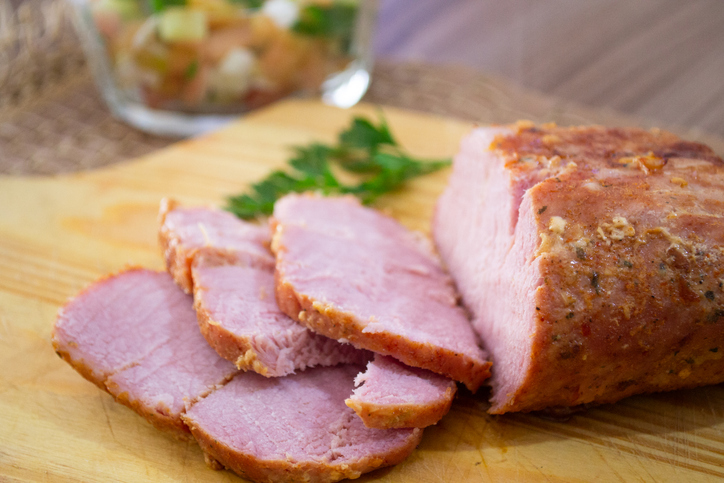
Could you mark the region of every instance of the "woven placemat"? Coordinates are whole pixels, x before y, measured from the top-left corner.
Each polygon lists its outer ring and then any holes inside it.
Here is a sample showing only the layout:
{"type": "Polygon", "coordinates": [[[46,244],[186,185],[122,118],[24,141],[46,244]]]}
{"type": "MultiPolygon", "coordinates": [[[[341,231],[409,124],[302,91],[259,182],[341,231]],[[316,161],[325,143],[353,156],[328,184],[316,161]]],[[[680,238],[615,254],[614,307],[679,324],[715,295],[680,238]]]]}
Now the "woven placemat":
{"type": "MultiPolygon", "coordinates": [[[[96,168],[142,155],[172,143],[175,139],[146,134],[112,118],[95,87],[70,21],[70,6],[61,0],[25,0],[15,11],[7,1],[0,5],[0,173],[16,175],[47,175],[96,168]]],[[[657,122],[634,118],[609,110],[587,108],[517,87],[509,82],[467,68],[404,63],[377,62],[372,84],[364,100],[368,102],[405,108],[487,124],[512,122],[519,119],[529,119],[535,122],[553,121],[562,125],[579,124],[636,125],[652,128],[657,122]]],[[[719,153],[724,153],[724,139],[674,126],[658,126],[672,130],[689,139],[706,142],[719,153]]]]}

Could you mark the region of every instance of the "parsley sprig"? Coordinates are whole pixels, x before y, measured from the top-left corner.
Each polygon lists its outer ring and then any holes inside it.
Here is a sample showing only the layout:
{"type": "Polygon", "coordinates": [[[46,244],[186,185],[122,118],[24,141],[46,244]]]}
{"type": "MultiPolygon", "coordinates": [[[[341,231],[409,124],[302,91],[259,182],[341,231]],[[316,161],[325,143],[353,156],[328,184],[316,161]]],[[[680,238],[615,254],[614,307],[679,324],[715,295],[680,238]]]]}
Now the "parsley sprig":
{"type": "Polygon", "coordinates": [[[337,144],[333,146],[317,143],[294,148],[294,154],[288,163],[291,169],[274,171],[261,181],[252,185],[249,192],[227,198],[226,209],[241,218],[248,219],[271,214],[276,200],[286,194],[294,192],[317,191],[327,195],[340,194],[353,194],[366,204],[370,204],[381,195],[399,188],[406,180],[436,171],[450,164],[450,160],[425,161],[411,157],[403,151],[391,133],[385,120],[381,119],[377,125],[362,117],[355,117],[350,127],[340,133],[337,144]],[[340,168],[353,175],[354,181],[345,183],[334,172],[340,168]]]}

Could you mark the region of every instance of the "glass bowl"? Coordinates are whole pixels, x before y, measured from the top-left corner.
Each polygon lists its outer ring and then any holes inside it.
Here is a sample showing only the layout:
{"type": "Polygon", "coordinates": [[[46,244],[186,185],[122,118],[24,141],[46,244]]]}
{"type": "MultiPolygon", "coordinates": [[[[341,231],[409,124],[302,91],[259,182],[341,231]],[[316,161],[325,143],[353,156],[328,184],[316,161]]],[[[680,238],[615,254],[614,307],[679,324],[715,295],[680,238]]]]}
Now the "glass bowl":
{"type": "Polygon", "coordinates": [[[369,86],[372,63],[372,35],[377,7],[374,0],[71,0],[75,13],[75,23],[95,79],[113,114],[138,128],[158,134],[188,136],[211,130],[241,114],[290,95],[320,95],[325,102],[340,107],[350,107],[359,101],[369,86]]]}

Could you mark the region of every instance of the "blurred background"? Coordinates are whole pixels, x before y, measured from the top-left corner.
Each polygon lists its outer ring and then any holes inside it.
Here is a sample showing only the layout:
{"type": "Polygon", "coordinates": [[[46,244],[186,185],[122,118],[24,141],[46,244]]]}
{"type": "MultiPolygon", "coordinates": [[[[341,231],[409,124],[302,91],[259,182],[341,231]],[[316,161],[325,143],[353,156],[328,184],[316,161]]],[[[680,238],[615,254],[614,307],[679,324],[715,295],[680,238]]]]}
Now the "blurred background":
{"type": "MultiPolygon", "coordinates": [[[[484,123],[505,123],[521,118],[565,124],[592,123],[623,125],[659,126],[710,144],[722,155],[724,147],[724,1],[718,0],[380,0],[374,46],[376,59],[372,85],[364,100],[484,123]]],[[[71,23],[67,0],[0,0],[0,173],[50,173],[94,167],[143,154],[171,142],[132,129],[110,117],[93,84],[71,23]]]]}
{"type": "Polygon", "coordinates": [[[505,0],[381,0],[376,44],[377,58],[400,61],[414,61],[464,66],[505,78],[522,86],[595,107],[605,107],[675,125],[695,126],[724,136],[724,2],[717,0],[505,0]]]}

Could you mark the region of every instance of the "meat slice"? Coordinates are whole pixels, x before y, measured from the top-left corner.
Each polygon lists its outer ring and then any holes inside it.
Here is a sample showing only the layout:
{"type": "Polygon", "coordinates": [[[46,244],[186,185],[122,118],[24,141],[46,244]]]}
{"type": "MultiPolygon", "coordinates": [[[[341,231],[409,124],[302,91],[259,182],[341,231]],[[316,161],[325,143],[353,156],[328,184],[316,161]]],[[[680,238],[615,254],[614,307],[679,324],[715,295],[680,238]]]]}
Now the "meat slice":
{"type": "Polygon", "coordinates": [[[58,353],[85,377],[113,395],[117,400],[139,413],[159,429],[167,430],[179,437],[188,437],[188,429],[179,417],[191,403],[230,379],[236,371],[232,364],[222,359],[208,346],[198,330],[192,299],[178,288],[168,274],[142,269],[130,269],[97,281],[82,292],[61,309],[53,331],[53,345],[58,353]]]}
{"type": "Polygon", "coordinates": [[[224,358],[234,362],[239,369],[251,370],[267,377],[282,376],[317,365],[329,366],[348,362],[365,363],[371,356],[368,352],[315,333],[299,325],[280,310],[274,296],[274,275],[272,266],[257,266],[245,264],[238,260],[230,263],[228,258],[211,253],[202,253],[196,256],[192,267],[195,307],[202,333],[211,346],[224,358]]]}
{"type": "Polygon", "coordinates": [[[422,429],[394,429],[386,430],[366,428],[358,417],[343,402],[353,388],[353,379],[361,367],[354,365],[315,368],[282,378],[265,378],[250,372],[239,374],[228,384],[197,403],[183,417],[207,456],[207,461],[213,465],[217,462],[244,477],[259,482],[285,482],[300,481],[331,482],[346,478],[355,478],[374,469],[399,463],[407,457],[421,440],[422,429]]]}
{"type": "Polygon", "coordinates": [[[708,148],[664,132],[594,127],[562,128],[521,123],[513,127],[476,129],[462,144],[448,187],[439,200],[434,221],[434,238],[494,362],[491,414],[612,402],[633,394],[724,382],[724,288],[724,163],[708,148]]]}
{"type": "Polygon", "coordinates": [[[85,377],[103,389],[107,377],[138,362],[158,347],[168,342],[173,333],[170,329],[178,320],[193,314],[190,297],[180,292],[167,275],[140,268],[133,268],[100,279],[83,290],[59,310],[53,333],[53,342],[58,353],[85,377]],[[127,331],[126,327],[134,327],[139,330],[127,331]]]}
{"type": "Polygon", "coordinates": [[[365,372],[359,374],[355,379],[356,388],[351,396],[344,403],[354,410],[367,427],[382,428],[423,428],[437,423],[450,409],[457,387],[454,381],[424,369],[414,368],[405,365],[391,357],[378,355],[369,363],[365,372]]]}
{"type": "Polygon", "coordinates": [[[425,242],[392,219],[362,205],[351,197],[328,198],[312,195],[288,195],[277,202],[274,211],[272,248],[276,255],[276,295],[280,308],[291,317],[318,333],[385,355],[390,355],[411,366],[424,368],[462,382],[474,391],[489,375],[489,363],[477,343],[477,338],[463,310],[456,305],[456,296],[451,281],[425,242]]]}
{"type": "Polygon", "coordinates": [[[201,207],[180,207],[176,201],[164,198],[161,203],[159,218],[160,225],[159,239],[168,270],[180,287],[187,293],[191,293],[193,288],[191,273],[191,265],[197,252],[202,249],[211,249],[219,255],[224,255],[231,259],[241,257],[244,263],[254,263],[260,265],[273,265],[274,261],[266,246],[269,241],[268,227],[242,222],[229,212],[201,207]]]}

